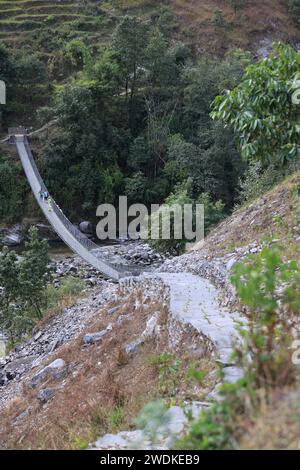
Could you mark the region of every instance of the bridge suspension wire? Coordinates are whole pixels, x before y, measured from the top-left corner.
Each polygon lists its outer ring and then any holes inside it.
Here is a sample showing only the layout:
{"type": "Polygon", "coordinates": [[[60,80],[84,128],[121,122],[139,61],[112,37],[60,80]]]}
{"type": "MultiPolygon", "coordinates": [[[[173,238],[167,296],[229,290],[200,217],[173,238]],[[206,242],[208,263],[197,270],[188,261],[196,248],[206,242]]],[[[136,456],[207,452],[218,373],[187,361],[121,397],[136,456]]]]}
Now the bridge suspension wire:
{"type": "MultiPolygon", "coordinates": [[[[65,243],[77,254],[89,264],[93,266],[106,277],[114,280],[118,280],[122,277],[139,274],[139,271],[135,268],[123,265],[115,265],[96,256],[96,252],[100,247],[86,236],[75,226],[71,222],[65,215],[58,205],[52,198],[47,200],[41,197],[41,193],[49,193],[38,169],[29,145],[26,129],[22,127],[18,128],[10,128],[8,138],[4,141],[8,141],[16,146],[25,173],[34,195],[43,213],[56,232],[65,243]]],[[[46,129],[45,127],[28,135],[33,135],[46,129]]]]}

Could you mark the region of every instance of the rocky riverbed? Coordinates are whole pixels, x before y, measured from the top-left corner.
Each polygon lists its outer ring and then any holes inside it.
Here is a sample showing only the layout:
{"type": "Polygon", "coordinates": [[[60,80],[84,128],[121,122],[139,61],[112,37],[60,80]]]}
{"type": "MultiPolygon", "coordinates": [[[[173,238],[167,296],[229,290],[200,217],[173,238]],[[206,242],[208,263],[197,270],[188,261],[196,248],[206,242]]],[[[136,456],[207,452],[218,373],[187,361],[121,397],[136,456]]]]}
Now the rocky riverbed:
{"type": "MultiPolygon", "coordinates": [[[[33,366],[43,360],[58,347],[71,339],[82,331],[98,309],[105,302],[112,299],[117,287],[112,281],[107,280],[94,268],[90,266],[77,256],[69,255],[56,257],[52,261],[53,276],[51,281],[55,287],[59,288],[64,279],[71,276],[83,280],[85,284],[84,299],[78,301],[73,307],[65,309],[63,313],[52,321],[43,332],[37,331],[32,338],[22,344],[0,361],[0,387],[15,379],[17,379],[33,366]]],[[[167,258],[157,253],[146,244],[134,241],[135,242],[124,242],[108,246],[99,247],[96,255],[103,259],[108,259],[111,263],[139,267],[142,272],[146,270],[150,272],[158,268],[167,258]]]]}
{"type": "MultiPolygon", "coordinates": [[[[95,253],[98,258],[109,261],[111,264],[131,267],[136,274],[144,272],[151,272],[157,269],[166,261],[167,257],[156,252],[145,243],[137,241],[127,241],[110,245],[99,246],[95,253]]],[[[103,277],[97,270],[86,263],[80,257],[71,255],[55,259],[52,264],[53,270],[54,285],[58,287],[62,279],[69,275],[84,280],[87,286],[92,288],[102,283],[103,277]]]]}

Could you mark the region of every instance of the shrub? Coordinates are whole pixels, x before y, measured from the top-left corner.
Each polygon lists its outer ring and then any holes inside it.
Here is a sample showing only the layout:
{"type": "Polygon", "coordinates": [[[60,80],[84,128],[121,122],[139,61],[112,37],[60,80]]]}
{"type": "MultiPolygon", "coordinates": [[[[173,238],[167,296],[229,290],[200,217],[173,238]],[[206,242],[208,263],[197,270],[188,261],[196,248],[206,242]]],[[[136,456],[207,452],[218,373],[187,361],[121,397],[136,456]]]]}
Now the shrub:
{"type": "Polygon", "coordinates": [[[295,377],[295,370],[292,363],[289,348],[292,343],[292,332],[297,321],[300,308],[300,266],[294,261],[284,262],[281,255],[281,247],[277,244],[265,246],[259,254],[252,255],[234,268],[232,281],[242,302],[247,308],[247,326],[240,326],[240,331],[243,337],[243,343],[241,347],[236,347],[235,358],[244,371],[244,377],[234,384],[224,384],[220,392],[223,396],[223,400],[202,413],[198,419],[191,423],[189,431],[185,438],[177,443],[177,447],[181,449],[228,449],[237,448],[241,432],[238,425],[244,417],[254,415],[260,404],[260,397],[268,398],[274,387],[281,387],[294,381],[295,377]]]}
{"type": "Polygon", "coordinates": [[[37,321],[41,319],[46,302],[45,292],[46,286],[50,278],[50,272],[47,242],[38,240],[38,232],[36,228],[31,228],[29,232],[29,240],[26,244],[23,256],[20,261],[15,252],[9,250],[4,248],[0,256],[0,284],[1,288],[0,297],[0,320],[1,330],[5,332],[9,338],[11,345],[21,338],[25,333],[30,331],[37,321]]]}
{"type": "Polygon", "coordinates": [[[244,345],[242,349],[237,349],[236,354],[239,361],[247,374],[251,375],[256,387],[267,387],[286,384],[293,379],[293,367],[288,347],[292,342],[292,332],[297,322],[297,318],[300,308],[300,268],[296,261],[284,262],[281,255],[282,248],[277,244],[265,246],[260,253],[254,256],[249,256],[246,261],[235,266],[232,281],[243,304],[247,306],[247,328],[241,331],[244,339],[244,345]]]}
{"type": "Polygon", "coordinates": [[[78,297],[83,290],[85,286],[84,281],[78,278],[70,276],[63,279],[59,288],[55,288],[52,284],[48,286],[46,292],[46,300],[47,310],[48,310],[56,306],[61,302],[74,297],[78,297]]]}
{"type": "Polygon", "coordinates": [[[242,180],[240,178],[240,184],[239,195],[237,199],[238,203],[244,204],[244,202],[251,201],[262,195],[271,189],[280,182],[287,176],[299,170],[300,168],[300,160],[292,161],[283,167],[271,164],[266,168],[264,168],[260,161],[250,162],[242,180]]]}
{"type": "Polygon", "coordinates": [[[148,235],[150,236],[149,243],[152,247],[158,251],[165,252],[170,251],[177,254],[183,252],[187,242],[193,242],[183,237],[179,239],[175,239],[175,223],[176,219],[173,210],[170,214],[167,209],[173,207],[177,207],[181,208],[182,217],[181,222],[183,228],[183,208],[185,204],[189,204],[193,206],[193,225],[195,225],[196,215],[196,204],[204,204],[204,222],[205,234],[224,217],[224,205],[221,201],[213,202],[208,194],[204,193],[202,194],[195,200],[189,195],[191,191],[192,181],[189,179],[175,187],[175,191],[167,198],[159,210],[151,215],[149,222],[149,230],[148,235]],[[166,240],[162,238],[162,233],[165,222],[166,226],[170,219],[170,239],[166,240]],[[159,227],[159,239],[151,239],[151,233],[153,237],[153,227],[155,226],[159,227]]]}

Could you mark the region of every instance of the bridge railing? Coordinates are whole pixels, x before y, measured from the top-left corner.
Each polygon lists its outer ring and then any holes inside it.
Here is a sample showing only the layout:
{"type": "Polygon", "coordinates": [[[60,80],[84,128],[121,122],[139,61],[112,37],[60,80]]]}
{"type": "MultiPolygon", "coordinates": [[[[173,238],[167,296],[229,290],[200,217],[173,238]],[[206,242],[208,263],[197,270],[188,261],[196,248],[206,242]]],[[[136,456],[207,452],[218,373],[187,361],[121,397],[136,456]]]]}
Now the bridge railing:
{"type": "MultiPolygon", "coordinates": [[[[49,207],[52,209],[65,227],[67,231],[71,233],[76,240],[85,248],[90,252],[94,250],[99,250],[99,246],[97,245],[87,237],[76,227],[69,220],[54,200],[52,200],[49,207]]],[[[18,128],[14,129],[10,129],[9,137],[12,142],[15,141],[16,136],[23,136],[27,155],[34,173],[39,183],[41,190],[49,193],[45,184],[41,176],[31,151],[27,137],[26,129],[18,128]]],[[[101,272],[101,265],[105,264],[107,266],[112,268],[122,276],[136,275],[140,274],[140,269],[137,267],[122,265],[116,265],[98,257],[96,253],[90,253],[97,260],[97,264],[99,264],[99,269],[101,272]]]]}
{"type": "MultiPolygon", "coordinates": [[[[56,214],[69,232],[89,251],[93,250],[98,248],[98,246],[82,233],[78,228],[74,226],[71,222],[64,214],[60,208],[55,201],[51,199],[51,208],[56,214]]],[[[45,184],[41,176],[37,167],[29,145],[27,138],[25,136],[25,145],[29,160],[36,177],[38,180],[42,191],[46,191],[49,193],[45,184]]]]}

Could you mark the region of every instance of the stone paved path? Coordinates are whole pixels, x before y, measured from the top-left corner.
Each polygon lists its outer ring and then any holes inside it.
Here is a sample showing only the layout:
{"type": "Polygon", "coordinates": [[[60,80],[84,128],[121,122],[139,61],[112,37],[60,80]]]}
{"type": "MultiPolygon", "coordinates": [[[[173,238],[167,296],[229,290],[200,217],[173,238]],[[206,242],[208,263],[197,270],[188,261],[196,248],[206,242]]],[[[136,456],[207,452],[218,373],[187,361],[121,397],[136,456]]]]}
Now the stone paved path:
{"type": "Polygon", "coordinates": [[[241,316],[235,312],[235,314],[220,306],[218,300],[218,290],[208,280],[189,273],[158,273],[157,276],[159,276],[165,284],[169,286],[170,292],[170,311],[173,316],[181,322],[190,324],[199,332],[210,340],[214,344],[221,362],[225,364],[229,364],[233,342],[239,341],[239,337],[236,328],[236,322],[241,320],[241,316]]]}
{"type": "MultiPolygon", "coordinates": [[[[219,360],[223,365],[224,382],[233,383],[242,376],[242,371],[233,364],[230,364],[230,357],[232,352],[233,344],[241,340],[236,329],[236,322],[241,320],[241,314],[233,313],[219,305],[218,298],[219,291],[207,280],[191,273],[157,273],[153,275],[145,275],[134,279],[134,283],[138,283],[142,285],[145,279],[160,279],[170,292],[170,314],[177,320],[182,323],[191,325],[213,345],[219,360]]],[[[187,419],[183,409],[177,406],[169,409],[163,419],[166,423],[158,428],[155,443],[147,434],[147,430],[137,430],[129,432],[123,432],[116,434],[106,434],[95,442],[90,448],[103,450],[116,449],[171,449],[174,442],[182,433],[187,425],[187,419]]],[[[192,412],[195,418],[208,404],[201,404],[192,412]]],[[[214,399],[218,399],[218,392],[216,391],[214,399]]]]}

